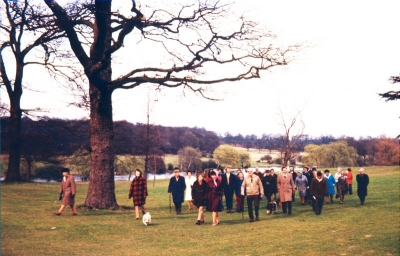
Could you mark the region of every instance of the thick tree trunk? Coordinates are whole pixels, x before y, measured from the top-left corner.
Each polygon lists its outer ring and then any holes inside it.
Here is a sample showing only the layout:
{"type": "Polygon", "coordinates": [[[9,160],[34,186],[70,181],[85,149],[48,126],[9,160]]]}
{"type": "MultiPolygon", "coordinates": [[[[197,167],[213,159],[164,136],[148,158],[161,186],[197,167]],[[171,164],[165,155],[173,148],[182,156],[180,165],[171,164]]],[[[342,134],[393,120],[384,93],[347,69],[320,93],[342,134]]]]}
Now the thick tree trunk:
{"type": "Polygon", "coordinates": [[[90,162],[90,181],[87,196],[85,201],[85,205],[91,208],[117,208],[118,206],[115,195],[114,166],[114,147],[113,143],[114,137],[112,110],[112,103],[111,98],[112,92],[105,89],[101,91],[97,87],[90,83],[90,97],[91,103],[90,122],[90,129],[91,133],[90,142],[91,149],[90,162]]]}
{"type": "Polygon", "coordinates": [[[20,106],[20,96],[22,93],[21,89],[21,93],[17,93],[12,97],[10,97],[10,126],[8,142],[9,144],[9,162],[8,169],[5,180],[7,182],[18,182],[22,181],[22,178],[20,172],[21,143],[21,122],[22,112],[20,106]]]}

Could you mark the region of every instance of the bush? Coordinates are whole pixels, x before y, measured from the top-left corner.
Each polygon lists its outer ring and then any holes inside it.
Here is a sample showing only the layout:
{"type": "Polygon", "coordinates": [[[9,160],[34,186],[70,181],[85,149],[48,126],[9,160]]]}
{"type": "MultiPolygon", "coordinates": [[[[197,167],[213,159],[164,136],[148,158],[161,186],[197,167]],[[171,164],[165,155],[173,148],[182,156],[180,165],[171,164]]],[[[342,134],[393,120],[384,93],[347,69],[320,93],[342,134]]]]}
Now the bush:
{"type": "Polygon", "coordinates": [[[174,165],[172,163],[168,163],[168,169],[167,167],[168,171],[172,171],[174,169],[174,165]]]}

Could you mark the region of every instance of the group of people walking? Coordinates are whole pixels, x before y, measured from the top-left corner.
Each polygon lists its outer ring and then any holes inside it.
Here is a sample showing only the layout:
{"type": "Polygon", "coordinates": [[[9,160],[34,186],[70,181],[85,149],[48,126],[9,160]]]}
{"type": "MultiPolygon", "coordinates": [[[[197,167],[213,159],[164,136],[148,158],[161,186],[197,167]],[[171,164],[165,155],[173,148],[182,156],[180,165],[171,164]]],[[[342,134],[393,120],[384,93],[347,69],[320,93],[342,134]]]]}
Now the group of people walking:
{"type": "MultiPolygon", "coordinates": [[[[180,170],[176,167],[168,187],[168,192],[172,194],[176,214],[182,214],[181,206],[184,201],[184,191],[189,211],[192,203],[198,210],[197,225],[204,223],[204,209],[212,213],[212,226],[219,225],[219,212],[223,211],[222,198],[225,197],[227,213],[244,212],[244,199],[246,199],[249,218],[249,222],[259,221],[260,217],[260,202],[264,196],[267,200],[266,206],[267,214],[274,214],[277,206],[282,208],[283,214],[292,215],[292,204],[295,200],[295,191],[297,190],[302,205],[311,204],[316,215],[320,215],[324,202],[332,204],[336,186],[336,199],[340,198],[339,204],[344,204],[344,196],[352,193],[352,184],[353,178],[350,167],[344,173],[340,167],[334,177],[328,169],[323,173],[315,168],[303,167],[303,171],[296,173],[293,166],[288,167],[282,167],[280,173],[276,174],[274,169],[266,169],[264,173],[259,172],[257,167],[254,171],[246,168],[243,173],[240,169],[236,175],[232,173],[229,165],[224,169],[212,169],[196,173],[196,179],[189,170],[187,177],[183,178],[180,174],[180,170]],[[234,212],[233,208],[234,195],[236,199],[236,208],[234,212]]],[[[369,178],[362,167],[356,178],[358,186],[357,191],[361,204],[364,204],[369,178]]]]}
{"type": "MultiPolygon", "coordinates": [[[[277,206],[282,208],[283,214],[292,215],[292,204],[295,200],[295,193],[297,189],[302,205],[311,204],[316,215],[321,215],[325,197],[325,203],[333,203],[336,188],[336,199],[340,198],[339,204],[343,204],[345,195],[352,194],[353,175],[349,167],[345,173],[340,166],[334,176],[326,169],[323,174],[315,168],[303,167],[303,171],[296,173],[293,166],[288,167],[282,167],[280,173],[276,174],[274,169],[266,169],[264,173],[259,172],[258,167],[254,171],[250,169],[239,170],[237,175],[230,172],[232,168],[228,165],[225,169],[211,169],[199,172],[193,178],[191,170],[187,172],[187,178],[181,177],[179,168],[174,168],[174,174],[171,178],[168,187],[168,192],[174,204],[176,215],[182,214],[182,204],[185,199],[188,203],[188,210],[198,208],[197,226],[204,223],[204,210],[212,212],[212,226],[220,224],[219,213],[224,210],[221,198],[225,197],[227,213],[244,212],[244,201],[246,197],[249,220],[251,222],[258,221],[260,217],[260,202],[264,196],[267,200],[266,206],[267,214],[274,214],[277,206]],[[236,200],[235,211],[233,207],[234,195],[236,200]]],[[[135,210],[136,219],[139,219],[140,210],[145,215],[145,205],[148,194],[147,187],[147,181],[140,170],[136,168],[135,175],[130,186],[128,197],[133,199],[135,210]]],[[[70,204],[72,215],[76,215],[75,200],[76,188],[73,176],[66,167],[61,170],[63,176],[60,191],[61,208],[54,214],[61,215],[66,206],[70,204]]],[[[362,167],[356,176],[357,192],[361,206],[365,203],[369,178],[362,167]]]]}

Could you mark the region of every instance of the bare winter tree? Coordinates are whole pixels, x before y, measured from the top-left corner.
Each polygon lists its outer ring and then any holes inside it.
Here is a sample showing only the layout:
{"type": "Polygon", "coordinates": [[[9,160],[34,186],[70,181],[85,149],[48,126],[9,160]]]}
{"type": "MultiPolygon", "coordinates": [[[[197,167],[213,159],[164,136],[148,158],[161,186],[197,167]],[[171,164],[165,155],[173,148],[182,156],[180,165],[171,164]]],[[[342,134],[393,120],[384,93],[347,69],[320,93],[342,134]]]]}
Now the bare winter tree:
{"type": "Polygon", "coordinates": [[[296,145],[303,134],[305,128],[305,124],[301,118],[301,112],[299,111],[296,115],[291,121],[290,124],[286,124],[284,116],[281,110],[282,109],[279,109],[281,118],[282,120],[282,125],[284,129],[284,136],[282,136],[283,142],[283,144],[281,150],[282,166],[286,166],[289,164],[290,160],[296,157],[292,155],[292,151],[293,149],[296,145]],[[300,121],[300,126],[295,135],[291,135],[291,132],[293,132],[293,129],[298,121],[300,121]]]}
{"type": "Polygon", "coordinates": [[[152,6],[140,11],[148,17],[145,22],[143,17],[127,16],[120,12],[112,10],[113,1],[96,0],[89,6],[93,12],[93,18],[86,24],[94,36],[89,49],[85,48],[87,42],[78,36],[73,21],[64,8],[55,1],[44,0],[57,18],[59,27],[66,33],[72,49],[83,68],[89,82],[91,147],[90,182],[85,204],[90,207],[101,208],[118,207],[115,196],[114,171],[114,160],[112,104],[112,93],[117,89],[131,89],[146,84],[152,84],[159,88],[171,88],[182,87],[211,100],[206,90],[208,85],[259,78],[261,71],[288,64],[292,53],[299,50],[299,46],[290,46],[282,49],[272,44],[273,36],[259,28],[255,22],[248,21],[245,17],[232,17],[229,13],[229,6],[221,4],[217,1],[196,1],[191,5],[179,1],[171,8],[166,2],[164,7],[152,6]],[[117,56],[118,52],[123,51],[123,47],[127,47],[132,55],[123,67],[118,75],[114,74],[113,56],[117,56]],[[146,52],[145,58],[134,58],[135,49],[146,52]],[[151,56],[159,56],[158,62],[145,62],[151,56]],[[131,44],[128,39],[140,37],[139,43],[131,44]],[[144,43],[147,47],[140,48],[144,43]]]}
{"type": "Polygon", "coordinates": [[[6,175],[5,181],[22,181],[20,170],[21,148],[21,119],[24,111],[21,107],[21,99],[23,92],[24,82],[23,78],[26,67],[30,65],[46,65],[48,68],[53,67],[52,57],[59,42],[59,39],[65,35],[55,23],[56,21],[52,14],[45,10],[44,6],[38,6],[31,3],[27,0],[22,1],[2,1],[0,8],[2,9],[1,13],[0,36],[0,71],[1,77],[0,84],[5,86],[9,98],[10,106],[9,112],[10,116],[10,131],[8,141],[10,146],[8,171],[6,175]],[[43,55],[44,62],[32,61],[32,57],[39,53],[43,55]]]}

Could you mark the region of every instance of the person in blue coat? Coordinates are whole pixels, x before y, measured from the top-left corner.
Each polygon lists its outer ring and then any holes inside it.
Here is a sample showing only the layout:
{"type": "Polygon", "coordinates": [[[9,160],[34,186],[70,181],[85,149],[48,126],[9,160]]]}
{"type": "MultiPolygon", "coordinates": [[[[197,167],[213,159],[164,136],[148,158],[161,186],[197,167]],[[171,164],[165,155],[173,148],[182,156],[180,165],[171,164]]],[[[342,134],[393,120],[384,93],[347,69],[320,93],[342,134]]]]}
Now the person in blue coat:
{"type": "Polygon", "coordinates": [[[327,183],[328,189],[328,195],[326,197],[326,203],[333,203],[333,196],[335,193],[335,188],[336,182],[334,176],[331,174],[330,174],[329,170],[324,170],[325,174],[324,177],[327,183]]]}
{"type": "Polygon", "coordinates": [[[176,167],[174,170],[174,175],[170,180],[168,188],[168,193],[172,193],[173,202],[175,206],[176,214],[178,215],[182,214],[181,210],[182,206],[182,204],[184,201],[184,193],[186,186],[184,177],[180,176],[180,172],[179,168],[176,167]]]}

